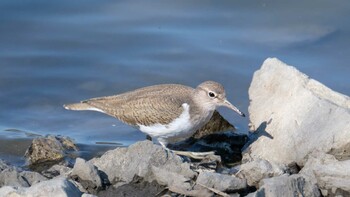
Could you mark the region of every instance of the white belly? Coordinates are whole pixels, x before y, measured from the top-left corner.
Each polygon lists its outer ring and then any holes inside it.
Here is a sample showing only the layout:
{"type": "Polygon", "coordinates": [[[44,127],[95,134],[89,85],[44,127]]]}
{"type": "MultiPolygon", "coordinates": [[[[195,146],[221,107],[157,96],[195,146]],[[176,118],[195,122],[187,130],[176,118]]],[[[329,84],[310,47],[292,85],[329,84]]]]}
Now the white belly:
{"type": "Polygon", "coordinates": [[[192,123],[190,119],[189,106],[187,103],[183,103],[182,106],[184,110],[180,116],[168,124],[166,125],[159,124],[149,125],[151,126],[138,125],[140,130],[145,133],[153,137],[157,138],[159,142],[164,143],[164,144],[177,142],[188,138],[192,136],[196,130],[198,126],[198,125],[192,123]]]}

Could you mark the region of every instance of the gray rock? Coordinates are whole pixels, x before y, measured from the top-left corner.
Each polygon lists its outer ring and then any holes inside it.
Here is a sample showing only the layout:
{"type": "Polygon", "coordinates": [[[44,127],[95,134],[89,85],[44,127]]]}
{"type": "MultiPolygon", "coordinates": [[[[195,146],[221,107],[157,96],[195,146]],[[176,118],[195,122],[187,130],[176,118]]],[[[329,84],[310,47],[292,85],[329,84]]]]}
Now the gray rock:
{"type": "MultiPolygon", "coordinates": [[[[40,182],[48,180],[48,179],[39,173],[30,171],[22,171],[21,173],[20,171],[20,175],[29,185],[30,186],[36,184],[40,182]]],[[[22,186],[24,186],[23,184],[22,186]]]]}
{"type": "Polygon", "coordinates": [[[293,175],[289,176],[285,174],[285,175],[280,176],[267,179],[263,179],[260,183],[260,189],[254,194],[250,194],[250,196],[263,197],[270,197],[291,196],[295,196],[316,197],[321,196],[319,191],[316,185],[312,184],[307,178],[302,176],[303,175],[293,175]]]}
{"type": "Polygon", "coordinates": [[[156,181],[150,182],[144,181],[143,178],[135,176],[132,182],[125,184],[122,185],[118,187],[109,187],[105,190],[101,190],[97,195],[100,197],[106,197],[123,196],[127,197],[128,196],[138,197],[157,196],[161,196],[158,194],[162,193],[162,191],[166,190],[166,187],[164,186],[159,185],[156,181]]]}
{"type": "MultiPolygon", "coordinates": [[[[227,192],[231,192],[241,190],[247,187],[246,180],[235,177],[231,175],[226,175],[212,172],[208,172],[204,171],[200,172],[197,178],[196,183],[199,184],[204,185],[210,188],[213,188],[220,191],[227,192]]],[[[200,185],[199,188],[201,187],[200,185]]]]}
{"type": "Polygon", "coordinates": [[[48,181],[41,182],[37,184],[34,185],[26,190],[26,193],[29,194],[40,196],[67,196],[71,197],[78,196],[80,197],[82,193],[79,190],[75,185],[66,179],[62,178],[58,178],[56,179],[52,179],[48,181]]]}
{"type": "Polygon", "coordinates": [[[8,165],[4,162],[0,161],[0,187],[5,186],[16,186],[14,187],[22,186],[27,187],[42,181],[44,181],[48,179],[36,172],[27,171],[23,171],[22,169],[12,166],[8,165]]]}
{"type": "Polygon", "coordinates": [[[1,171],[0,176],[0,187],[5,186],[13,186],[17,187],[22,186],[27,187],[31,185],[19,174],[21,173],[16,170],[16,168],[11,167],[13,168],[8,168],[1,171]]]}
{"type": "Polygon", "coordinates": [[[1,159],[0,160],[0,172],[8,168],[9,168],[9,166],[6,162],[1,159]]]}
{"type": "Polygon", "coordinates": [[[261,159],[258,159],[242,164],[238,173],[237,176],[247,179],[247,181],[248,185],[253,186],[258,186],[260,181],[265,178],[268,178],[282,175],[286,172],[286,168],[287,167],[278,165],[272,162],[267,162],[269,161],[261,159]]]}
{"type": "Polygon", "coordinates": [[[131,182],[136,175],[148,182],[156,181],[162,185],[167,185],[171,191],[188,195],[193,195],[191,181],[195,178],[196,174],[190,167],[190,163],[184,163],[180,157],[172,153],[166,153],[163,148],[148,141],[141,141],[143,142],[138,142],[126,148],[119,148],[107,152],[99,158],[96,158],[89,161],[94,165],[95,165],[102,174],[105,174],[105,178],[113,185],[120,184],[126,184],[131,182]]]}
{"type": "Polygon", "coordinates": [[[316,151],[308,156],[308,160],[303,168],[300,173],[304,175],[309,177],[313,183],[318,185],[321,191],[324,196],[335,196],[339,195],[346,196],[350,196],[350,160],[343,161],[339,161],[332,155],[326,154],[319,151],[316,151]]]}
{"type": "Polygon", "coordinates": [[[52,178],[60,176],[61,177],[67,178],[72,170],[72,169],[68,167],[63,165],[58,165],[56,164],[54,165],[48,169],[41,172],[45,177],[52,178]]]}
{"type": "Polygon", "coordinates": [[[307,161],[304,167],[301,169],[300,174],[302,174],[310,178],[311,181],[315,184],[317,183],[317,179],[315,175],[314,170],[315,168],[319,168],[325,165],[333,163],[337,161],[333,155],[331,155],[324,153],[320,151],[314,151],[307,156],[307,161]]]}
{"type": "Polygon", "coordinates": [[[78,180],[77,181],[81,183],[84,188],[91,193],[95,192],[95,191],[100,189],[102,186],[102,182],[97,169],[94,165],[88,162],[81,158],[77,158],[71,174],[72,179],[73,178],[78,180]]]}
{"type": "Polygon", "coordinates": [[[44,137],[39,137],[34,139],[31,145],[27,150],[25,154],[25,156],[27,159],[29,164],[32,165],[40,163],[56,161],[59,161],[63,159],[68,151],[71,150],[77,150],[77,148],[72,140],[66,137],[54,136],[48,135],[50,136],[44,137]]]}
{"type": "Polygon", "coordinates": [[[305,163],[304,157],[314,150],[320,150],[323,152],[332,152],[345,158],[349,158],[350,150],[350,101],[349,97],[333,91],[317,81],[310,78],[296,69],[283,63],[277,59],[270,58],[265,61],[260,70],[255,72],[249,91],[250,104],[249,109],[251,125],[250,129],[256,132],[252,139],[254,140],[245,151],[244,158],[245,161],[257,158],[261,158],[273,162],[281,164],[289,164],[296,161],[300,166],[305,163]]]}
{"type": "Polygon", "coordinates": [[[17,196],[15,197],[40,196],[45,196],[66,197],[80,197],[82,193],[76,188],[74,184],[67,180],[62,178],[56,178],[58,179],[53,179],[48,181],[44,181],[34,185],[28,188],[22,187],[11,187],[9,186],[0,188],[0,196],[5,197],[10,197],[17,196]]]}

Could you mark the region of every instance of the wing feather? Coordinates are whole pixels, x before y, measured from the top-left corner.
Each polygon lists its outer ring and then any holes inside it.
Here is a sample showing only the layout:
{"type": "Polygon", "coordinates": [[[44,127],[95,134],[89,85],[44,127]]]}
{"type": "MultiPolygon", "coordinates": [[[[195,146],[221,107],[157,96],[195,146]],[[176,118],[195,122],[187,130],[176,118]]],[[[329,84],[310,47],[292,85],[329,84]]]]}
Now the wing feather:
{"type": "Polygon", "coordinates": [[[147,126],[159,123],[162,124],[168,124],[175,118],[180,116],[183,110],[182,104],[190,102],[190,97],[189,95],[193,89],[185,86],[175,86],[175,87],[160,85],[152,88],[151,90],[146,88],[139,89],[134,91],[114,96],[96,98],[84,101],[82,102],[96,108],[100,109],[107,114],[113,116],[130,125],[135,126],[139,124],[147,126]],[[172,88],[180,88],[179,94],[174,95],[172,88]]]}

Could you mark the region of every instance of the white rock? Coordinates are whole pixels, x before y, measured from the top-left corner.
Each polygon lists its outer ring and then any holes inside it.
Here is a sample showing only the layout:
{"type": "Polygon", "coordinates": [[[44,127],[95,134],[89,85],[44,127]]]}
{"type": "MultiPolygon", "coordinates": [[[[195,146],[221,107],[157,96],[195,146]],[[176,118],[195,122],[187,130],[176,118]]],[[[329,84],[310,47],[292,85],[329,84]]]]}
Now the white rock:
{"type": "Polygon", "coordinates": [[[326,196],[328,195],[333,196],[341,195],[346,196],[350,195],[350,160],[342,161],[338,161],[334,156],[317,151],[316,151],[308,156],[308,160],[303,168],[300,173],[311,178],[311,180],[313,183],[318,185],[321,190],[323,195],[326,196]]]}
{"type": "Polygon", "coordinates": [[[349,97],[333,91],[320,83],[310,78],[293,67],[287,65],[275,58],[270,58],[265,61],[260,70],[255,72],[249,91],[250,103],[249,110],[251,125],[251,130],[257,130],[255,134],[257,138],[245,151],[244,157],[246,160],[260,158],[281,164],[289,164],[295,162],[303,166],[305,156],[315,150],[326,152],[332,151],[346,154],[345,151],[349,152],[350,146],[350,101],[349,97]],[[266,137],[269,133],[273,138],[266,137]]]}
{"type": "Polygon", "coordinates": [[[19,186],[28,187],[39,182],[48,180],[47,179],[47,178],[40,174],[36,172],[28,171],[24,171],[20,168],[13,166],[8,165],[4,162],[0,160],[0,187],[5,186],[15,186],[13,187],[19,186]]]}
{"type": "Polygon", "coordinates": [[[246,188],[247,184],[245,179],[241,179],[231,175],[226,175],[212,172],[202,171],[198,176],[196,182],[198,184],[204,185],[210,188],[213,188],[220,191],[225,191],[227,192],[239,190],[246,188]]]}
{"type": "Polygon", "coordinates": [[[48,180],[47,178],[40,174],[36,172],[28,171],[22,171],[21,173],[20,171],[20,176],[24,178],[26,181],[27,182],[28,182],[30,186],[40,182],[48,180]]]}
{"type": "Polygon", "coordinates": [[[68,178],[71,173],[72,169],[66,166],[62,165],[55,164],[55,165],[46,170],[41,172],[44,176],[50,178],[59,177],[68,178]]]}
{"type": "Polygon", "coordinates": [[[28,188],[24,187],[12,187],[8,186],[0,188],[0,197],[55,197],[80,197],[82,193],[69,181],[63,178],[56,178],[58,179],[53,179],[48,181],[44,181],[34,185],[28,188]]]}
{"type": "Polygon", "coordinates": [[[27,182],[23,176],[21,176],[20,172],[15,169],[17,168],[15,168],[11,167],[13,168],[8,168],[0,172],[0,187],[3,186],[24,186],[26,187],[30,186],[28,182],[27,182]]]}
{"type": "Polygon", "coordinates": [[[238,173],[237,176],[247,179],[247,181],[248,185],[253,186],[258,186],[259,182],[263,179],[281,175],[285,173],[286,169],[286,167],[284,166],[280,166],[274,163],[271,163],[266,160],[260,159],[256,159],[256,160],[246,163],[242,164],[238,173]]]}
{"type": "MultiPolygon", "coordinates": [[[[320,196],[320,193],[316,185],[312,184],[308,179],[308,178],[298,174],[299,175],[293,175],[289,176],[285,174],[285,175],[280,176],[267,179],[263,179],[260,183],[260,187],[255,196],[273,197],[290,196],[299,196],[312,197],[316,197],[320,196]]],[[[255,195],[250,195],[253,196],[255,195]]]]}
{"type": "Polygon", "coordinates": [[[0,187],[0,197],[12,197],[21,196],[15,191],[17,191],[14,187],[10,186],[2,186],[4,187],[0,187]]]}

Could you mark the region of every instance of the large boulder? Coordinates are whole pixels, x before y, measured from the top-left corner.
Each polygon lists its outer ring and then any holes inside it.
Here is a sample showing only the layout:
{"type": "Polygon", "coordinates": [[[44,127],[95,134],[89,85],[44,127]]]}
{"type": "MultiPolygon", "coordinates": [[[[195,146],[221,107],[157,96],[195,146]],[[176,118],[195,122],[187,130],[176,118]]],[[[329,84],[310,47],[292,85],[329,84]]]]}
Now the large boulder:
{"type": "Polygon", "coordinates": [[[310,78],[293,67],[287,65],[275,58],[269,58],[263,64],[260,70],[255,72],[249,91],[250,104],[249,109],[251,128],[254,133],[252,140],[246,148],[244,152],[244,161],[260,158],[279,164],[289,164],[295,162],[299,165],[304,165],[306,156],[314,150],[318,150],[335,155],[343,160],[349,158],[350,150],[350,100],[348,96],[333,91],[317,81],[310,78]]]}

